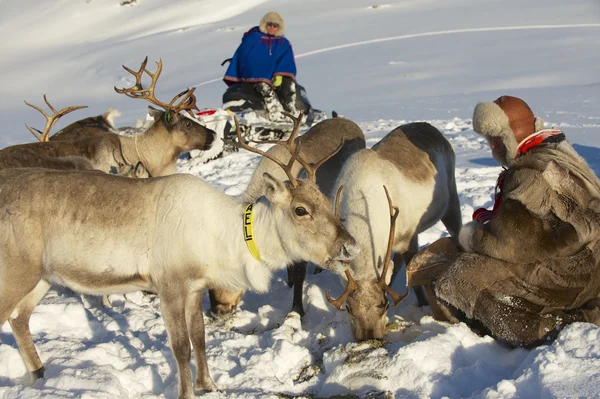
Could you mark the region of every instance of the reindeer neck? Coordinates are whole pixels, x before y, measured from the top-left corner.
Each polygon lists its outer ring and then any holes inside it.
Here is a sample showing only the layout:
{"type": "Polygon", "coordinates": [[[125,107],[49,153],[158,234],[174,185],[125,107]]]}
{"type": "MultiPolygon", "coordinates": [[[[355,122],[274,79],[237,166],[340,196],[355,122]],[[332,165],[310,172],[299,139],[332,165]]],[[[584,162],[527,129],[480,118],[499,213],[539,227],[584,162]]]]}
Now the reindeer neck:
{"type": "Polygon", "coordinates": [[[356,157],[347,165],[348,169],[338,183],[344,185],[340,207],[340,214],[349,233],[353,236],[360,246],[360,252],[351,263],[352,273],[355,279],[372,278],[376,272],[378,278],[383,263],[388,243],[390,224],[390,215],[388,203],[383,186],[388,188],[394,204],[400,211],[396,224],[394,246],[394,250],[403,252],[397,244],[406,241],[407,245],[411,238],[403,239],[409,235],[404,229],[403,220],[406,220],[406,208],[400,203],[400,197],[396,191],[395,183],[391,183],[379,172],[380,168],[375,167],[378,161],[370,150],[361,155],[367,160],[361,160],[356,157]],[[361,166],[370,164],[374,166],[369,170],[361,166]]]}
{"type": "MultiPolygon", "coordinates": [[[[261,261],[265,266],[271,270],[277,270],[285,268],[293,260],[285,249],[277,230],[276,221],[276,216],[270,206],[264,198],[260,198],[253,206],[254,220],[253,226],[254,236],[254,240],[260,254],[261,261]]],[[[250,254],[249,249],[245,250],[250,254]]],[[[242,220],[240,220],[240,225],[242,224],[242,220]]]]}
{"type": "Polygon", "coordinates": [[[124,155],[128,161],[135,165],[140,160],[148,170],[152,176],[159,176],[174,173],[178,154],[176,148],[169,148],[170,144],[165,136],[164,140],[160,138],[160,133],[156,131],[152,127],[143,134],[131,137],[127,136],[123,136],[122,142],[124,155]]]}

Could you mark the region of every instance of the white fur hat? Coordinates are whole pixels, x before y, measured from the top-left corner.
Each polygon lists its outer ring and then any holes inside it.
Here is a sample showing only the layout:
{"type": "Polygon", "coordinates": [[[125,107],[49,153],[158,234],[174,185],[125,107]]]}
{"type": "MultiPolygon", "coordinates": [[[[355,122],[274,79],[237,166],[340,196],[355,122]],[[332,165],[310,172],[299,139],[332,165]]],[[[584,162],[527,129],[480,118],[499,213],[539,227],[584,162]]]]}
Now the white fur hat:
{"type": "Polygon", "coordinates": [[[543,129],[544,123],[542,119],[536,117],[526,102],[519,98],[510,96],[501,96],[493,102],[481,102],[475,107],[473,117],[473,127],[476,132],[489,140],[494,137],[499,137],[506,148],[507,156],[506,162],[510,163],[515,158],[518,145],[523,139],[536,132],[543,129]]]}
{"type": "Polygon", "coordinates": [[[282,36],[285,30],[284,21],[280,14],[276,12],[269,12],[263,16],[259,24],[259,28],[261,32],[267,34],[267,23],[275,23],[279,25],[279,28],[275,34],[275,36],[282,36]]]}

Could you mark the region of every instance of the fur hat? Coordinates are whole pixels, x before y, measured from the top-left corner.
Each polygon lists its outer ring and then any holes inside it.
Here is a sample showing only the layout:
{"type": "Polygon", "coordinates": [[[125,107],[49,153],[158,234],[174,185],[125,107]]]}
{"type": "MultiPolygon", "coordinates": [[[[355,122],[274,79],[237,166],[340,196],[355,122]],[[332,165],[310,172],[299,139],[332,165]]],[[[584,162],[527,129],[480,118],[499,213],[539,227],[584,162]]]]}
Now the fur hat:
{"type": "Polygon", "coordinates": [[[263,16],[259,24],[259,28],[261,32],[267,34],[267,23],[272,22],[270,23],[275,23],[279,25],[279,28],[275,34],[275,36],[283,36],[285,28],[283,18],[276,12],[269,12],[263,16]]]}
{"type": "Polygon", "coordinates": [[[510,164],[515,157],[517,148],[520,142],[530,135],[544,128],[544,123],[542,119],[536,117],[526,102],[519,98],[510,96],[501,96],[493,102],[480,102],[475,108],[473,116],[473,127],[476,132],[490,141],[493,137],[499,137],[506,148],[506,162],[502,160],[496,159],[503,164],[507,163],[510,164]]]}

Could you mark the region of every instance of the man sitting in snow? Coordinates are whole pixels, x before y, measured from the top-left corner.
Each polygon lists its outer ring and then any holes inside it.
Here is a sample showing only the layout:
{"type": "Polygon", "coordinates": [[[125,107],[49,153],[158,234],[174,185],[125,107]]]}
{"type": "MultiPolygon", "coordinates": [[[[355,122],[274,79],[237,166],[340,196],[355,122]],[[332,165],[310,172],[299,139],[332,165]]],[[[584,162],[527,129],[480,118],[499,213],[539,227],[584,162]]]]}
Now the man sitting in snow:
{"type": "Polygon", "coordinates": [[[473,129],[488,140],[495,159],[506,168],[500,175],[496,187],[496,199],[492,210],[479,209],[474,212],[473,221],[465,224],[459,235],[460,248],[448,238],[440,239],[417,254],[407,267],[408,286],[424,285],[436,319],[453,322],[462,321],[514,346],[534,345],[555,337],[562,326],[574,322],[590,322],[600,326],[600,181],[583,158],[578,155],[559,130],[544,129],[543,121],[535,116],[527,104],[519,98],[503,96],[492,102],[479,103],[474,110],[473,129]]]}
{"type": "Polygon", "coordinates": [[[257,92],[262,96],[271,121],[285,121],[286,117],[282,113],[283,109],[297,116],[298,112],[296,108],[296,86],[295,82],[296,68],[292,47],[288,39],[283,36],[284,30],[284,22],[281,16],[275,12],[270,12],[264,15],[258,26],[254,27],[245,33],[240,44],[232,58],[223,80],[229,85],[242,82],[253,84],[257,92]]]}

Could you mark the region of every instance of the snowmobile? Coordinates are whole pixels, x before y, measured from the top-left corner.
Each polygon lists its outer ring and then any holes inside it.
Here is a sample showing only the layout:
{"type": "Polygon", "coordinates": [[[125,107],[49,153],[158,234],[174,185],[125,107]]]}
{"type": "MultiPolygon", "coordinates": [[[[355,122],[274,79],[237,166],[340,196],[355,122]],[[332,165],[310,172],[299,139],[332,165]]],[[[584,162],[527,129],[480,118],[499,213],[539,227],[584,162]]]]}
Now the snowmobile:
{"type": "MultiPolygon", "coordinates": [[[[228,87],[223,96],[221,108],[205,108],[196,113],[196,117],[200,123],[216,132],[217,136],[225,140],[233,140],[236,135],[234,117],[237,117],[243,139],[249,141],[285,140],[291,134],[293,127],[293,121],[285,122],[270,122],[268,112],[265,108],[262,97],[256,92],[251,84],[239,83],[228,87]]],[[[328,117],[325,112],[313,108],[308,99],[304,87],[296,83],[296,108],[304,114],[302,127],[307,128],[328,117]]],[[[190,154],[192,158],[200,157],[205,158],[204,162],[218,157],[223,150],[228,151],[227,145],[223,148],[215,148],[204,154],[196,152],[190,154]]]]}

